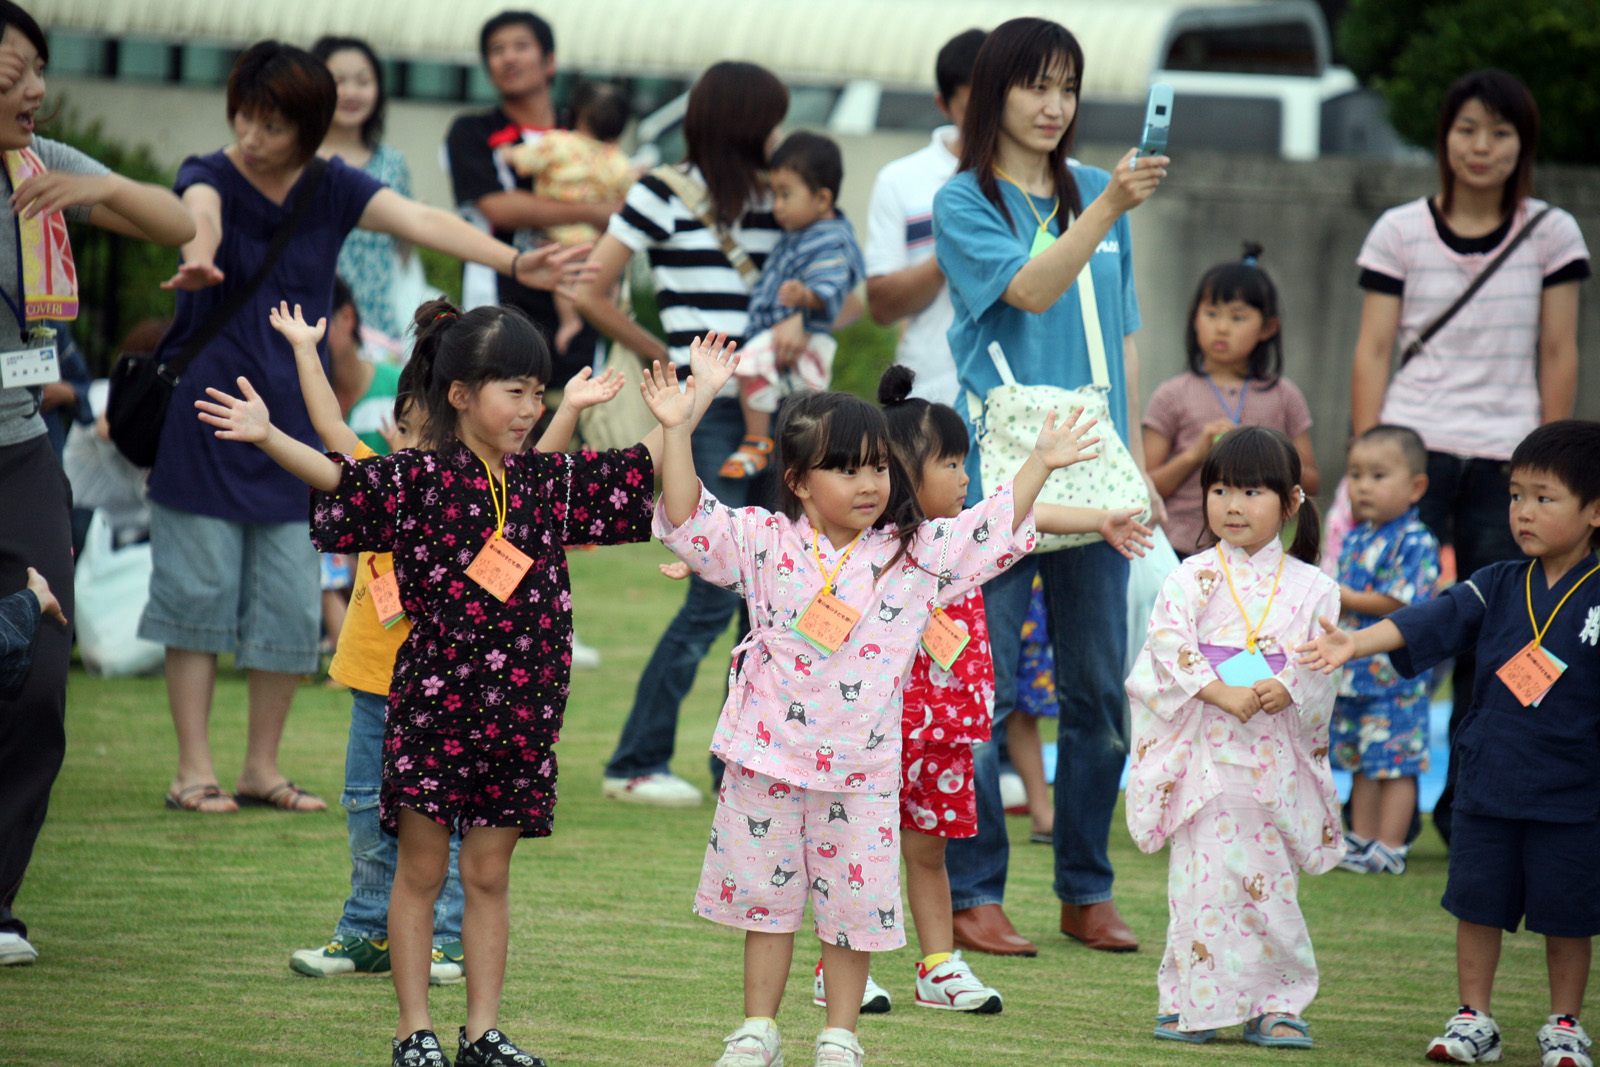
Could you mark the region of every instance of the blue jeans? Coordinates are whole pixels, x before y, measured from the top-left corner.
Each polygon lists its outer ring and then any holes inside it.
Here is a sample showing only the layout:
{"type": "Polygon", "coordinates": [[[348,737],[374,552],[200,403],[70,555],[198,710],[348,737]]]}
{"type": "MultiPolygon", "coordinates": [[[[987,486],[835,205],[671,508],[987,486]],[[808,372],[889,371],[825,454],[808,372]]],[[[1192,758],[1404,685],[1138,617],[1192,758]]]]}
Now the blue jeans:
{"type": "MultiPolygon", "coordinates": [[[[749,629],[742,597],[691,575],[684,604],[666,629],[641,675],[632,708],[604,773],[607,777],[632,778],[669,772],[681,702],[693,686],[700,663],[737,614],[740,621],[740,637],[749,629]]],[[[761,490],[769,479],[725,480],[718,473],[726,457],[736,449],[744,433],[741,410],[735,399],[715,399],[691,437],[696,472],[707,489],[723,503],[736,508],[765,499],[761,490]]]]}
{"type": "MultiPolygon", "coordinates": [[[[373,941],[387,938],[387,914],[396,865],[397,839],[380,831],[378,810],[382,761],[382,745],[387,697],[352,689],[352,716],[347,753],[345,785],[340,803],[346,808],[351,859],[351,891],[335,930],[336,936],[356,935],[373,941]]],[[[460,838],[452,836],[448,875],[434,906],[434,945],[460,941],[464,898],[457,865],[460,838]]]]}
{"type": "MultiPolygon", "coordinates": [[[[1028,608],[1034,575],[1041,576],[1055,661],[1060,712],[1055,789],[1055,893],[1064,903],[1087,904],[1111,899],[1113,872],[1106,847],[1128,745],[1123,674],[1127,640],[1126,621],[1127,559],[1100,541],[1086,546],[1030,556],[983,587],[996,680],[995,719],[998,731],[1014,706],[1022,623],[1028,608]]],[[[1003,901],[1010,850],[999,793],[996,741],[974,746],[979,833],[975,838],[950,840],[946,854],[954,910],[1003,901]]]]}

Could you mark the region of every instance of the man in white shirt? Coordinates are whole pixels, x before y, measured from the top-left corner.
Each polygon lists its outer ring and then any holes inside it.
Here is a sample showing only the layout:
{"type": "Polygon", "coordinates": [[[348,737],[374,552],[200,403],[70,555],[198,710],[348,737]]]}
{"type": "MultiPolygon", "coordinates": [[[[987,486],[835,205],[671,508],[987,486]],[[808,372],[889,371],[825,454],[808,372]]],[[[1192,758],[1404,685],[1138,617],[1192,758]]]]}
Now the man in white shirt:
{"type": "Polygon", "coordinates": [[[953,124],[935,129],[929,146],[884,166],[873,185],[868,218],[866,301],[872,318],[882,326],[906,320],[895,360],[917,372],[912,396],[954,405],[960,391],[946,336],[953,317],[948,288],[934,256],[932,209],[934,195],[956,171],[961,147],[959,133],[967,102],[973,64],[986,33],[973,28],[948,41],[936,59],[937,107],[953,124]]]}

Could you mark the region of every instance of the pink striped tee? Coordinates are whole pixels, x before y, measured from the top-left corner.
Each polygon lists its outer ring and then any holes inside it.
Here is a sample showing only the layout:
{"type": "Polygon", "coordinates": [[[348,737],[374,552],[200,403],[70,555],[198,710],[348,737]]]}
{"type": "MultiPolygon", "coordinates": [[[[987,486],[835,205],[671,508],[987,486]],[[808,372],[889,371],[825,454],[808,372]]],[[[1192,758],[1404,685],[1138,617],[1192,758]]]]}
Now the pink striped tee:
{"type": "MultiPolygon", "coordinates": [[[[1495,274],[1389,383],[1380,420],[1416,429],[1430,450],[1501,460],[1508,459],[1518,442],[1541,423],[1541,407],[1537,383],[1537,351],[1544,278],[1589,254],[1576,221],[1565,210],[1555,209],[1495,274]]],[[[1361,268],[1402,281],[1403,291],[1397,345],[1401,351],[1465,290],[1500,249],[1480,254],[1459,253],[1445,245],[1424,198],[1385,211],[1369,233],[1356,260],[1361,268]]],[[[1521,230],[1546,204],[1530,197],[1519,206],[1505,241],[1521,230]]]]}

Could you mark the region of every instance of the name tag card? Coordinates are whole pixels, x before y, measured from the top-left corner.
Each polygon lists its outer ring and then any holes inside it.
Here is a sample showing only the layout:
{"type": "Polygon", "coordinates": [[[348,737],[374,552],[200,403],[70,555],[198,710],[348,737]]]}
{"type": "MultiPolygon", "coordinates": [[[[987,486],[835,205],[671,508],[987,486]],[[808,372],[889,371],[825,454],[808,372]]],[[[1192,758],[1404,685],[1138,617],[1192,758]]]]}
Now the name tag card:
{"type": "Polygon", "coordinates": [[[1242,651],[1226,660],[1215,668],[1219,677],[1226,685],[1238,687],[1249,687],[1257,682],[1271,679],[1275,676],[1265,657],[1259,650],[1253,651],[1242,651]]]}
{"type": "Polygon", "coordinates": [[[374,578],[369,582],[367,588],[380,624],[387,628],[391,627],[405,617],[401,602],[397,579],[393,571],[374,578]]]}
{"type": "Polygon", "coordinates": [[[1553,658],[1535,642],[1531,642],[1498,669],[1496,673],[1523,706],[1537,705],[1566,668],[1566,664],[1553,658]]]}
{"type": "Polygon", "coordinates": [[[970,641],[970,635],[953,619],[948,616],[942,608],[936,608],[931,614],[921,640],[922,647],[935,662],[948,671],[970,641]]]}
{"type": "Polygon", "coordinates": [[[499,600],[504,603],[515,590],[522,578],[531,567],[533,560],[498,534],[489,539],[467,570],[466,574],[499,600]]]}
{"type": "Polygon", "coordinates": [[[799,619],[791,623],[791,628],[809,643],[826,653],[836,652],[843,644],[856,623],[862,617],[860,613],[829,593],[819,592],[812,600],[799,619]]]}
{"type": "Polygon", "coordinates": [[[1030,259],[1037,256],[1050,247],[1055,243],[1056,237],[1042,227],[1036,230],[1030,248],[1029,255],[1030,259]]]}
{"type": "Polygon", "coordinates": [[[0,387],[13,388],[50,384],[60,380],[60,367],[55,345],[51,343],[15,351],[0,353],[0,387]]]}

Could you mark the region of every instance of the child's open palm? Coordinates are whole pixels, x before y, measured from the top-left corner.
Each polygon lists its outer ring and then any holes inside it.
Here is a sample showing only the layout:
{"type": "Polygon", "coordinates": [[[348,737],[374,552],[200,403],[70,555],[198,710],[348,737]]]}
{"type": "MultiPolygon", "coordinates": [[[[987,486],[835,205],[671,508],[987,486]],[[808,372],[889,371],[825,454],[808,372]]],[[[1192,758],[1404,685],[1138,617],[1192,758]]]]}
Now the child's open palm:
{"type": "Polygon", "coordinates": [[[1070,414],[1066,423],[1058,427],[1056,423],[1057,413],[1053,410],[1048,413],[1035,445],[1034,452],[1047,469],[1054,470],[1097,457],[1097,452],[1085,451],[1100,441],[1099,435],[1085,438],[1087,432],[1097,421],[1092,418],[1079,424],[1084,409],[1076,408],[1070,414]]]}
{"type": "Polygon", "coordinates": [[[1355,650],[1355,641],[1352,635],[1340,629],[1326,618],[1319,616],[1317,620],[1324,633],[1311,641],[1297,646],[1295,651],[1301,654],[1299,660],[1300,664],[1328,674],[1342,666],[1353,657],[1355,650]]]}
{"type": "Polygon", "coordinates": [[[206,391],[213,401],[195,400],[201,421],[216,427],[215,436],[221,439],[258,444],[266,440],[271,429],[270,415],[264,402],[248,380],[241,376],[236,380],[244,399],[237,398],[210,386],[206,391]]]}
{"type": "Polygon", "coordinates": [[[733,375],[738,364],[737,342],[728,343],[726,331],[693,338],[690,347],[690,371],[699,388],[709,390],[714,397],[733,375]]]}
{"type": "Polygon", "coordinates": [[[1152,547],[1152,531],[1137,519],[1143,509],[1129,508],[1108,511],[1099,531],[1105,542],[1128,558],[1142,557],[1147,549],[1152,547]]]}
{"type": "Polygon", "coordinates": [[[573,409],[578,411],[607,402],[619,393],[624,383],[623,373],[615,368],[608,368],[598,376],[594,376],[591,368],[584,367],[562,389],[562,401],[571,405],[573,409]]]}
{"type": "Polygon", "coordinates": [[[315,326],[308,324],[303,317],[302,309],[299,304],[294,305],[292,314],[286,301],[280,301],[279,306],[269,309],[269,322],[293,346],[307,345],[314,347],[321,341],[326,329],[326,318],[320,318],[315,326]]]}
{"type": "Polygon", "coordinates": [[[641,389],[646,404],[664,429],[670,430],[685,424],[693,414],[696,385],[692,375],[684,381],[684,387],[680,390],[674,365],[669,362],[664,369],[660,361],[654,361],[644,374],[641,389]]]}

